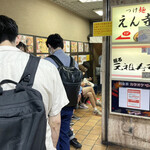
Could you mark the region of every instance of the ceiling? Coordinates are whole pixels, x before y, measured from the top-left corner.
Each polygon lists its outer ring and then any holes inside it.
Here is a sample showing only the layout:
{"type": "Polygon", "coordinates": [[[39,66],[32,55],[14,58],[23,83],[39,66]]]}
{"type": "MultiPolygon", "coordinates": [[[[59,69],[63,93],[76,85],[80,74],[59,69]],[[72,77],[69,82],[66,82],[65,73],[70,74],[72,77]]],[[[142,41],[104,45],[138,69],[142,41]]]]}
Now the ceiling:
{"type": "Polygon", "coordinates": [[[79,15],[91,21],[101,21],[102,19],[102,17],[98,15],[94,12],[93,11],[93,10],[98,9],[102,9],[103,7],[103,1],[101,2],[94,2],[86,3],[82,3],[78,0],[50,0],[50,1],[55,3],[79,15]]]}

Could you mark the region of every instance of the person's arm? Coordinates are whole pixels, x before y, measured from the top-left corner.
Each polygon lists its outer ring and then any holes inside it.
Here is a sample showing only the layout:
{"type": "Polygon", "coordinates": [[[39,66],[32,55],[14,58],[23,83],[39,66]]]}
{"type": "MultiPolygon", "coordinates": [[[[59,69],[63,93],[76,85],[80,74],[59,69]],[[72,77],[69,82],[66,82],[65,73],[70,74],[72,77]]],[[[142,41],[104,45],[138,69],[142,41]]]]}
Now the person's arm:
{"type": "Polygon", "coordinates": [[[58,140],[60,131],[60,127],[61,121],[60,112],[58,115],[54,116],[50,116],[49,119],[49,124],[51,128],[52,136],[51,134],[52,137],[53,145],[56,149],[56,147],[58,140]]]}
{"type": "Polygon", "coordinates": [[[92,77],[90,77],[86,79],[89,81],[92,81],[92,77]]]}
{"type": "Polygon", "coordinates": [[[86,84],[83,82],[81,82],[81,86],[84,87],[86,84]]]}

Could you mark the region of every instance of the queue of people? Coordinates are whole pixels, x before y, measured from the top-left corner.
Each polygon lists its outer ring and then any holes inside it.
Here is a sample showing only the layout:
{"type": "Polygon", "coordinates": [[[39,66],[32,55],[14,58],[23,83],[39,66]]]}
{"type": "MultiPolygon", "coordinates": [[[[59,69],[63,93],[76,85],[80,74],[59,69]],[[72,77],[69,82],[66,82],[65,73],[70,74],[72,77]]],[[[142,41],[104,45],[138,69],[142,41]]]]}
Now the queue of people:
{"type": "MultiPolygon", "coordinates": [[[[70,144],[77,148],[81,148],[82,146],[77,140],[74,135],[72,130],[71,123],[72,118],[74,112],[76,108],[75,106],[68,106],[69,100],[67,96],[66,91],[63,85],[62,80],[58,71],[58,65],[52,58],[48,57],[47,58],[39,60],[38,67],[35,76],[34,82],[32,88],[40,92],[42,97],[45,110],[46,122],[45,135],[37,135],[40,140],[40,136],[45,136],[45,140],[42,146],[37,148],[37,150],[70,150],[70,144]]],[[[2,71],[0,73],[0,89],[2,85],[2,87],[5,91],[16,88],[11,84],[7,84],[4,86],[2,81],[5,79],[13,80],[15,84],[20,85],[19,81],[29,59],[30,55],[25,44],[24,44],[18,40],[18,26],[14,20],[4,15],[0,15],[0,67],[2,71]]],[[[101,113],[96,106],[101,106],[100,102],[97,98],[94,90],[95,85],[91,81],[92,78],[86,78],[87,82],[86,84],[83,78],[79,88],[77,101],[79,105],[83,105],[88,109],[86,105],[87,100],[89,100],[93,108],[93,113],[96,115],[101,115],[101,113]]],[[[63,50],[63,38],[58,34],[50,34],[47,39],[46,44],[49,50],[50,55],[55,55],[61,61],[63,65],[69,67],[72,58],[65,54],[63,50]]],[[[23,150],[27,149],[27,144],[22,143],[18,143],[19,149],[16,148],[16,150],[23,150]]],[[[83,74],[85,73],[77,63],[75,61],[75,68],[82,70],[83,74]]],[[[20,132],[20,138],[21,136],[21,124],[18,125],[20,132]]],[[[6,144],[9,144],[13,138],[6,141],[6,144]]],[[[25,82],[29,78],[24,77],[25,82]]],[[[31,138],[35,138],[31,134],[31,138]]],[[[24,123],[25,119],[21,122],[24,123]]],[[[30,74],[26,75],[30,77],[30,74]]],[[[2,123],[0,122],[0,128],[2,123]]],[[[4,95],[0,95],[0,97],[4,95]]],[[[13,126],[12,131],[14,127],[13,126]]],[[[1,142],[0,145],[1,148],[1,142]]],[[[27,150],[33,150],[32,149],[27,150]]]]}

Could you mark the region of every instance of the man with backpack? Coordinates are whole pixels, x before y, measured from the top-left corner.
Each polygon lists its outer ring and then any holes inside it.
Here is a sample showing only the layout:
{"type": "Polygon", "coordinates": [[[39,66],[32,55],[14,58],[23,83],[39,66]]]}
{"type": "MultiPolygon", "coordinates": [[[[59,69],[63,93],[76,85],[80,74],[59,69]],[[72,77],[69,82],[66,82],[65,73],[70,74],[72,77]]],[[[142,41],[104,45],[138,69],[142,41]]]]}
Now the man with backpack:
{"type": "Polygon", "coordinates": [[[6,16],[0,15],[0,80],[0,142],[0,149],[3,150],[9,149],[20,150],[56,150],[56,145],[58,140],[60,127],[60,114],[61,110],[64,106],[68,104],[68,99],[64,88],[59,74],[57,69],[49,62],[45,60],[31,55],[22,51],[15,46],[18,44],[18,26],[14,20],[6,16]]]}
{"type": "Polygon", "coordinates": [[[70,140],[68,135],[70,128],[70,124],[71,118],[73,114],[73,110],[76,106],[79,93],[80,85],[81,85],[82,73],[78,70],[78,66],[76,62],[74,62],[73,58],[65,54],[63,50],[64,44],[63,46],[63,41],[62,37],[58,34],[51,34],[47,39],[46,44],[49,49],[50,54],[52,55],[48,56],[50,57],[44,58],[54,64],[58,69],[64,86],[69,100],[69,104],[62,109],[61,114],[61,123],[60,134],[59,139],[57,145],[57,150],[70,150],[70,140]]]}

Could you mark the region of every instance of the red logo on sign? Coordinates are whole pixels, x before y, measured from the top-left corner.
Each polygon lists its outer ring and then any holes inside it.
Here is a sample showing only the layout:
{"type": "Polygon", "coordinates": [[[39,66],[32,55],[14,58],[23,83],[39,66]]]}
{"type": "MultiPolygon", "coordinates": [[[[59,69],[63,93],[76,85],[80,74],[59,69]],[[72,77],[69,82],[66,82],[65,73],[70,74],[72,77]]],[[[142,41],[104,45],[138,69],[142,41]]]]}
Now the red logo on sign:
{"type": "Polygon", "coordinates": [[[120,36],[115,39],[118,40],[129,39],[131,38],[126,36],[129,36],[131,33],[129,31],[125,31],[121,34],[125,37],[120,36]]]}

